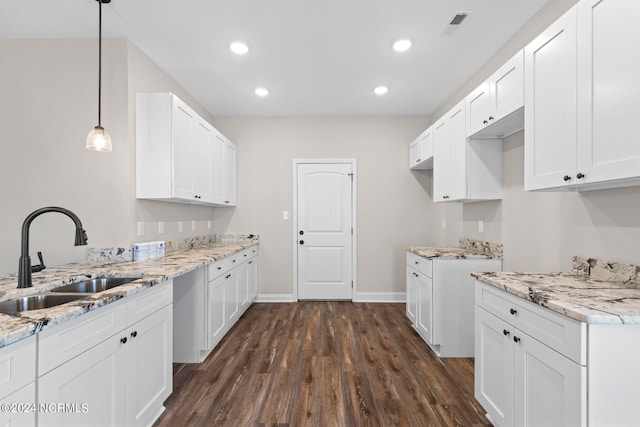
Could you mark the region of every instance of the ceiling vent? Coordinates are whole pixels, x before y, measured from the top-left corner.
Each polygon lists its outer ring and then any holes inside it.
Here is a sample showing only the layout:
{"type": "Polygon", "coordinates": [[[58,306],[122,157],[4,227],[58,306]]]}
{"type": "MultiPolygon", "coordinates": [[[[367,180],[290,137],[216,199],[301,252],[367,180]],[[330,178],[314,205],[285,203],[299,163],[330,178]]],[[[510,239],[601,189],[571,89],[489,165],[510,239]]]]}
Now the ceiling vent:
{"type": "Polygon", "coordinates": [[[441,30],[438,34],[438,36],[449,36],[454,34],[458,30],[469,14],[468,12],[458,12],[450,18],[447,23],[441,30]]]}

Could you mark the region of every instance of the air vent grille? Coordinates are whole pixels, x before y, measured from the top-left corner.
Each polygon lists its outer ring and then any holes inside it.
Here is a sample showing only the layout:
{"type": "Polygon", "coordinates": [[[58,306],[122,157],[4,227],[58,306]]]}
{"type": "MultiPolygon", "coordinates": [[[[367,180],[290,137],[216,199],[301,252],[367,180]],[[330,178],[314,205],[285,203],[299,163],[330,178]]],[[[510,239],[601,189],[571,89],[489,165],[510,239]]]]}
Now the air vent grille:
{"type": "Polygon", "coordinates": [[[451,20],[449,23],[449,25],[459,25],[467,18],[468,14],[463,12],[459,13],[457,13],[451,20]]]}

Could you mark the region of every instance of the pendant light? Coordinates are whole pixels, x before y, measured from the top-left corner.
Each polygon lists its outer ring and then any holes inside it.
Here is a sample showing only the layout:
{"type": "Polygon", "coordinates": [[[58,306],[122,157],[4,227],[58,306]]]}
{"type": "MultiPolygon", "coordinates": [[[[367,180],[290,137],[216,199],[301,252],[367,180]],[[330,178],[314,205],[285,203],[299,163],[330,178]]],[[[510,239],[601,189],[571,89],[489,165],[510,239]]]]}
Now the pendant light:
{"type": "Polygon", "coordinates": [[[98,124],[88,135],[86,142],[86,148],[89,150],[103,152],[112,152],[112,145],[110,137],[103,127],[101,125],[101,87],[102,65],[102,3],[110,3],[111,0],[96,0],[99,5],[99,59],[98,63],[99,67],[98,74],[98,124]]]}

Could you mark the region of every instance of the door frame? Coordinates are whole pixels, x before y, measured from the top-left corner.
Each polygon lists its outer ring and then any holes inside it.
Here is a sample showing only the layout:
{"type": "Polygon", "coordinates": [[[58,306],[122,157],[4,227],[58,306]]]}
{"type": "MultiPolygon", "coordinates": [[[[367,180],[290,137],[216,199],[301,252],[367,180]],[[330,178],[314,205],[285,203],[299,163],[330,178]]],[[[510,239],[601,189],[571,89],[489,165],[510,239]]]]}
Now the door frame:
{"type": "Polygon", "coordinates": [[[298,296],[298,241],[297,237],[298,227],[298,196],[297,192],[298,188],[298,165],[303,164],[350,164],[352,168],[352,185],[351,202],[352,206],[351,213],[352,217],[351,219],[353,230],[351,238],[352,248],[352,280],[353,284],[352,289],[351,301],[355,303],[357,292],[357,256],[356,240],[357,235],[356,218],[356,200],[357,176],[356,159],[328,159],[324,158],[318,159],[293,159],[293,198],[292,221],[293,269],[293,299],[295,302],[299,301],[298,296]]]}

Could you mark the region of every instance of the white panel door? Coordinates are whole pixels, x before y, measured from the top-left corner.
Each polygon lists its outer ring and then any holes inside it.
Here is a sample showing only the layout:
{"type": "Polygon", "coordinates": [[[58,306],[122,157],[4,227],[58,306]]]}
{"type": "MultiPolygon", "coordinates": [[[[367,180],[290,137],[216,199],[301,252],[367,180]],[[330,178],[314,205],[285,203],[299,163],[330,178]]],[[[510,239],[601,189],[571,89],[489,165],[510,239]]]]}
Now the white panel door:
{"type": "Polygon", "coordinates": [[[328,163],[322,164],[300,163],[297,167],[297,223],[298,298],[318,300],[352,300],[352,163],[328,163]]]}
{"type": "Polygon", "coordinates": [[[579,182],[583,183],[621,179],[640,175],[640,145],[637,140],[636,120],[640,117],[640,85],[637,80],[640,75],[640,49],[637,44],[640,37],[640,28],[637,24],[640,19],[640,1],[583,0],[578,3],[579,34],[578,55],[578,165],[577,169],[579,182]]]}

